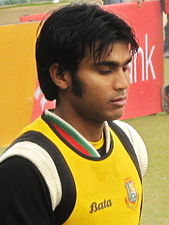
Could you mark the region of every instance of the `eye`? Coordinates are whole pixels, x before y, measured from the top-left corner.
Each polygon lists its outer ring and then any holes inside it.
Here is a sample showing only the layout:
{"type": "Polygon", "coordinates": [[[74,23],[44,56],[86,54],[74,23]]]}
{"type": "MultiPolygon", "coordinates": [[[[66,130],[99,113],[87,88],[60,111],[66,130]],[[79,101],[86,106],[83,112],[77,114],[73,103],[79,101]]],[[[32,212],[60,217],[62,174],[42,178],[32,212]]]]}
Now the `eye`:
{"type": "Polygon", "coordinates": [[[111,70],[109,69],[105,70],[107,69],[103,70],[98,70],[99,74],[104,75],[111,73],[111,70]]]}
{"type": "Polygon", "coordinates": [[[99,74],[104,75],[106,75],[112,73],[112,68],[111,68],[108,66],[100,65],[96,67],[96,71],[97,70],[99,74]]]}

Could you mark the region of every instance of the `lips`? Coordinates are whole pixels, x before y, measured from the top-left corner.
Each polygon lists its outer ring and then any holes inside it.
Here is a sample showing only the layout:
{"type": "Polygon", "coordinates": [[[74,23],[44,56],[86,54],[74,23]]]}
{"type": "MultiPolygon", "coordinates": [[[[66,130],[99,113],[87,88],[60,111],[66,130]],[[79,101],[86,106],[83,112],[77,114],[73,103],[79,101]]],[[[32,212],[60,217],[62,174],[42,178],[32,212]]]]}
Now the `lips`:
{"type": "Polygon", "coordinates": [[[111,102],[112,104],[117,106],[122,107],[126,105],[126,97],[121,97],[111,100],[111,102]]]}

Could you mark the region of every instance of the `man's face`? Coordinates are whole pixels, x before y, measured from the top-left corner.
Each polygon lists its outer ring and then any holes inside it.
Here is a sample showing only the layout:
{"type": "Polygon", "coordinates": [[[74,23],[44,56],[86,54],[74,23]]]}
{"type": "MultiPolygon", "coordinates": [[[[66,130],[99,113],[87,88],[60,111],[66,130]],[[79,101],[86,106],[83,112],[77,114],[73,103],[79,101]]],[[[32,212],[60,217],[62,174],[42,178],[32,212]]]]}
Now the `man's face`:
{"type": "Polygon", "coordinates": [[[126,102],[127,89],[128,89],[130,83],[129,78],[129,69],[128,64],[131,60],[131,56],[129,52],[129,48],[127,43],[122,42],[118,42],[112,45],[112,50],[108,56],[105,54],[102,56],[99,62],[95,64],[92,57],[83,59],[80,64],[76,76],[80,83],[82,93],[81,98],[72,93],[72,98],[70,98],[71,103],[74,109],[78,115],[88,120],[98,122],[102,122],[106,120],[112,120],[120,118],[122,116],[126,102]]]}

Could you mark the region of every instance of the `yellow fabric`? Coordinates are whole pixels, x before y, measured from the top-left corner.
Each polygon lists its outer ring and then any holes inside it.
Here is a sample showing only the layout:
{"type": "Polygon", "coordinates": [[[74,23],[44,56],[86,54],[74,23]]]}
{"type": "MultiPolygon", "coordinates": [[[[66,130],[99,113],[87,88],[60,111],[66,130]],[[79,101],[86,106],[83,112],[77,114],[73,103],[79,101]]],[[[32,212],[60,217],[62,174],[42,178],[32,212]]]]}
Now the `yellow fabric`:
{"type": "Polygon", "coordinates": [[[100,140],[96,142],[91,142],[90,140],[90,144],[94,146],[93,147],[97,150],[101,148],[103,146],[104,142],[104,136],[102,133],[102,136],[100,140]]]}
{"type": "Polygon", "coordinates": [[[57,143],[57,146],[66,160],[70,168],[74,178],[76,186],[77,196],[76,203],[73,212],[64,224],[67,225],[138,225],[139,223],[140,210],[142,198],[142,185],[137,171],[130,157],[116,135],[112,130],[110,131],[112,135],[114,144],[113,150],[109,156],[100,160],[96,159],[94,160],[90,160],[77,154],[73,151],[60,140],[42,119],[38,119],[30,126],[25,130],[23,132],[27,130],[34,130],[39,131],[48,137],[53,143],[57,143]],[[133,202],[131,201],[133,196],[133,202]]]}

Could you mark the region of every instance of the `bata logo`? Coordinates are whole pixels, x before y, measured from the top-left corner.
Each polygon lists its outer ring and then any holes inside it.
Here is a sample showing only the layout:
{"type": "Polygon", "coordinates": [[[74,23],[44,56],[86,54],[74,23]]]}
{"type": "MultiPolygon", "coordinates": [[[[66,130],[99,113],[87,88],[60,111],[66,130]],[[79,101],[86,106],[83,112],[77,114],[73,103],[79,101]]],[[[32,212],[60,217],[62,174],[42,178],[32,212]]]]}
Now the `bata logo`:
{"type": "Polygon", "coordinates": [[[98,203],[94,202],[91,204],[89,213],[93,213],[106,208],[109,207],[113,206],[112,205],[112,201],[110,198],[109,200],[105,200],[102,202],[98,203]]]}

